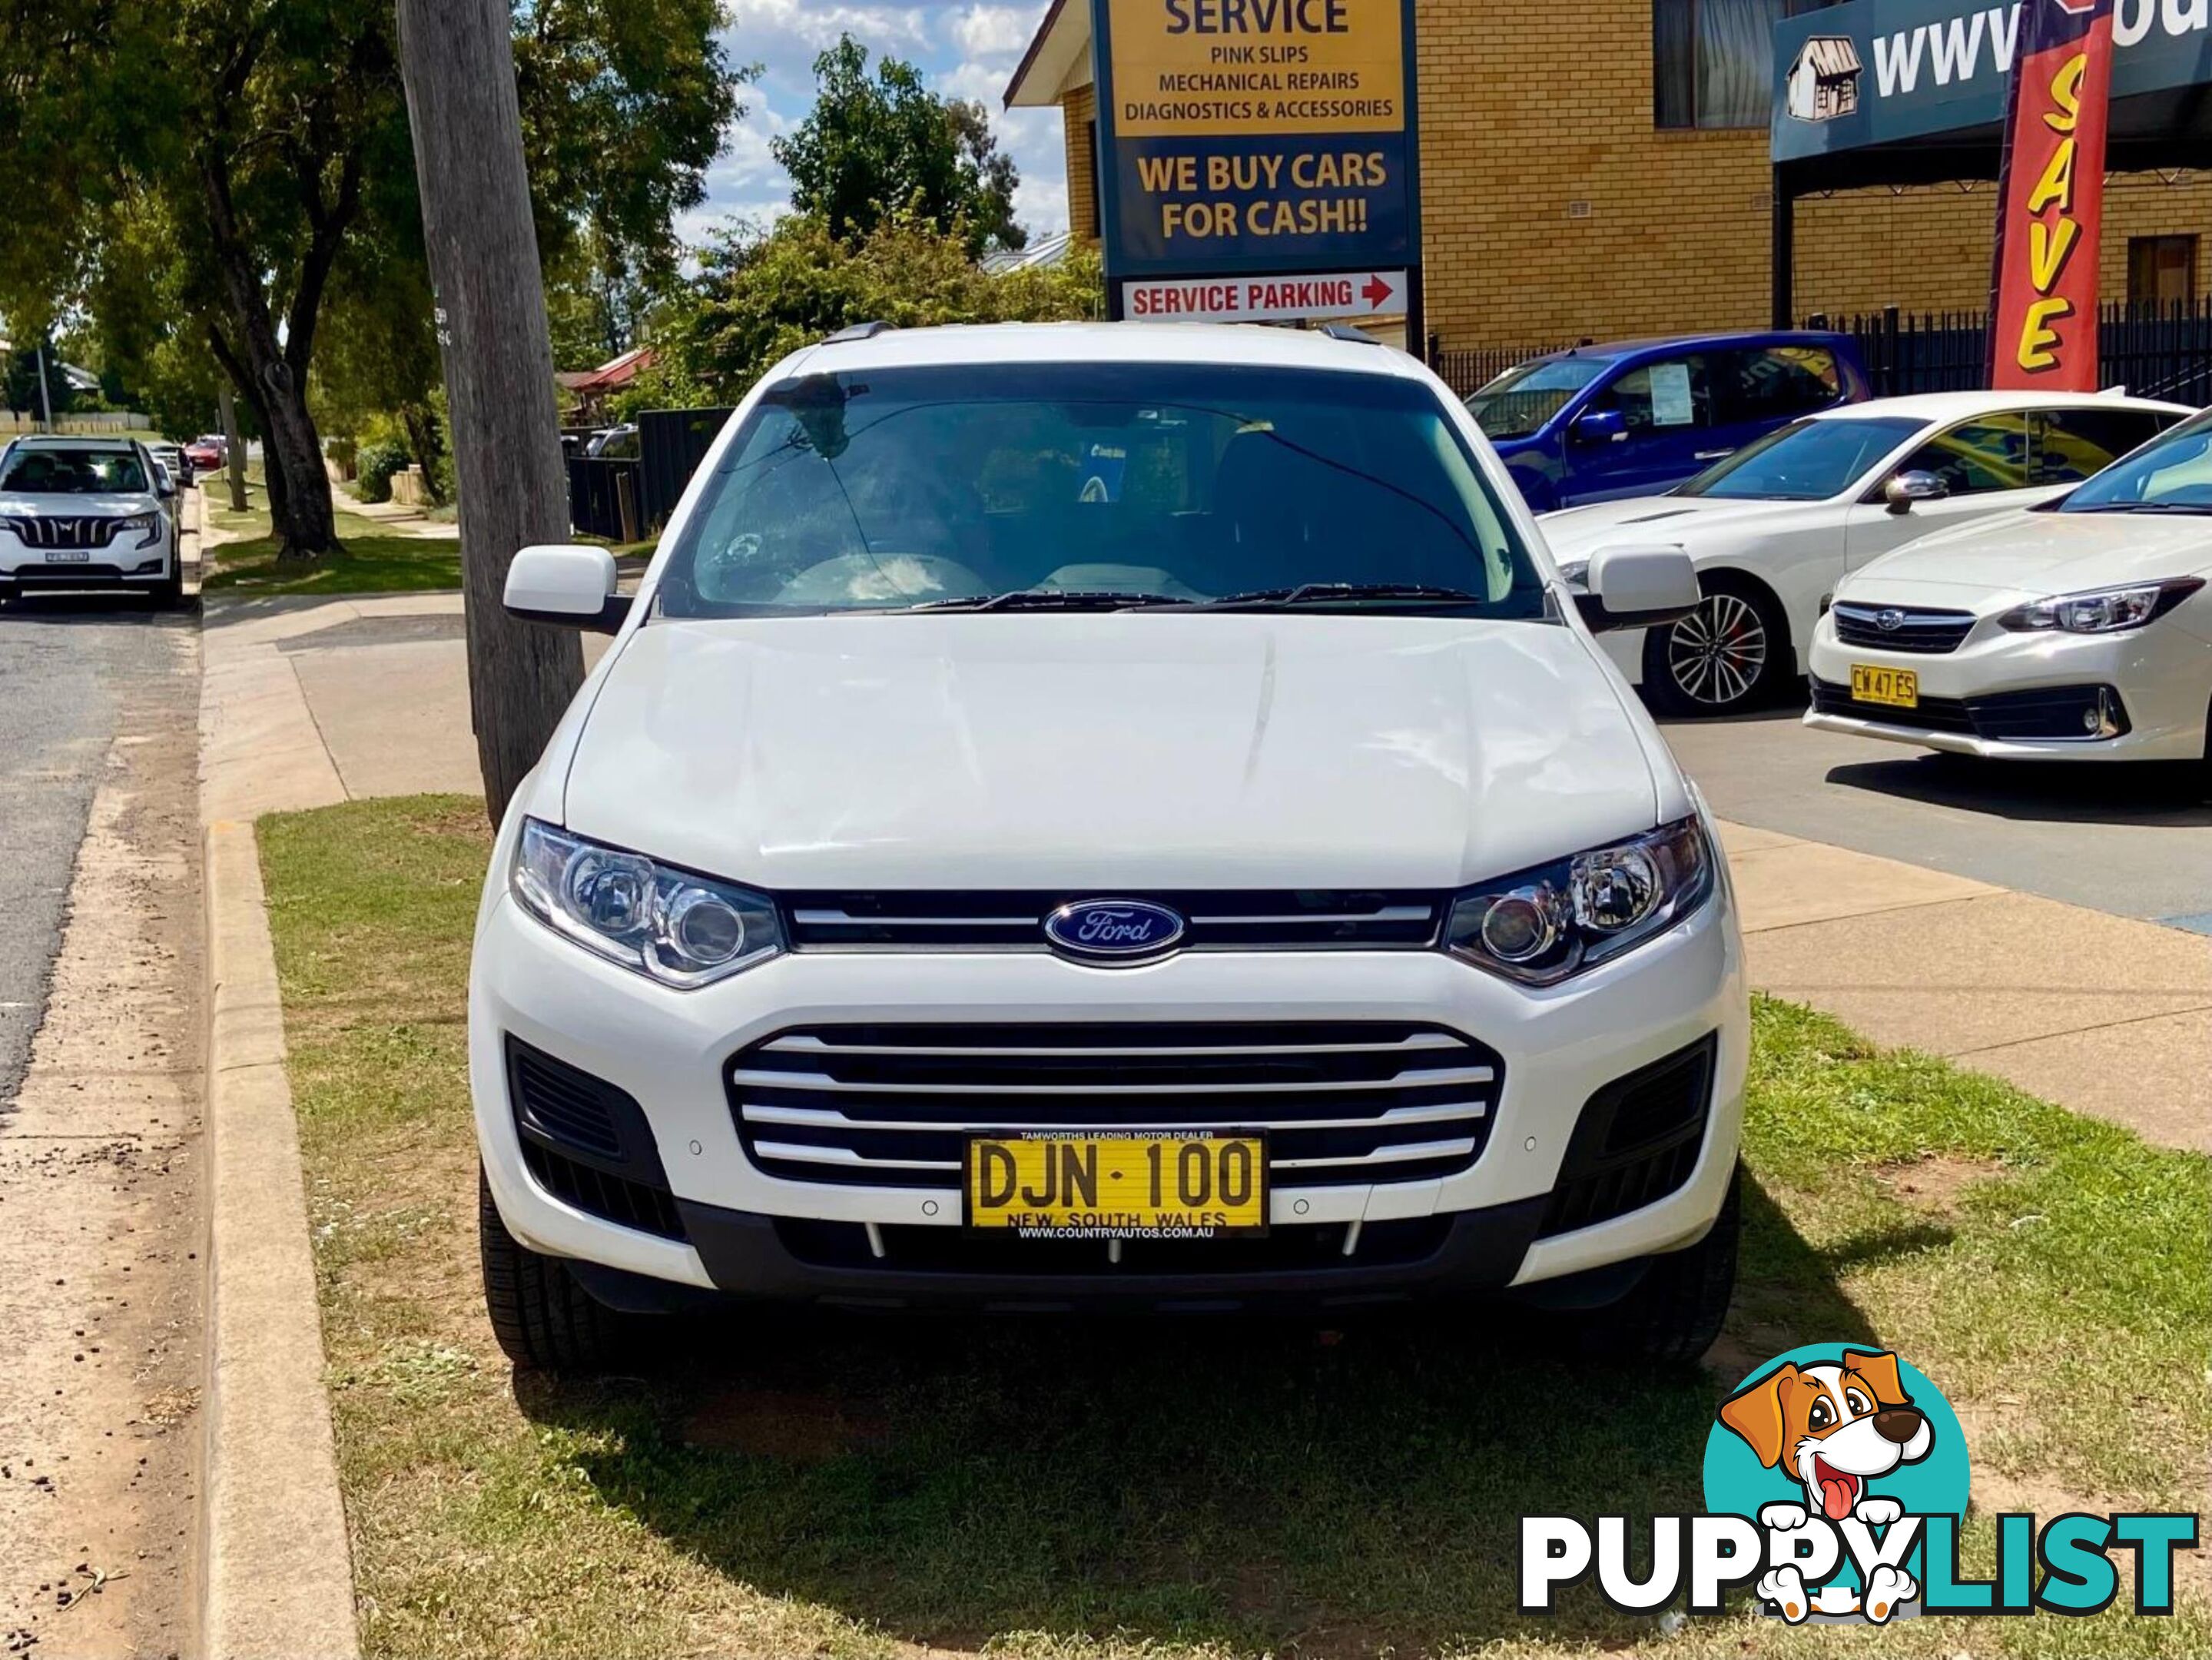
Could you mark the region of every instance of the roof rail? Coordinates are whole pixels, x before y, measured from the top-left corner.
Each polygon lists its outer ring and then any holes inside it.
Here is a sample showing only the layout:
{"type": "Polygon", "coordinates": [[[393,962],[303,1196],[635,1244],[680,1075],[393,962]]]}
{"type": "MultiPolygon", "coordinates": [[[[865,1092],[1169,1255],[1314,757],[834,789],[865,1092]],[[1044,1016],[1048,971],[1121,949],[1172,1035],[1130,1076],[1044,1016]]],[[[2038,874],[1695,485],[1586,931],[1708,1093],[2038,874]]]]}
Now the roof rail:
{"type": "Polygon", "coordinates": [[[1322,325],[1319,331],[1334,339],[1358,344],[1378,345],[1382,343],[1375,337],[1350,324],[1340,322],[1328,322],[1322,325]]]}
{"type": "Polygon", "coordinates": [[[872,319],[842,328],[824,337],[823,344],[867,340],[896,326],[882,319],[872,319]]]}

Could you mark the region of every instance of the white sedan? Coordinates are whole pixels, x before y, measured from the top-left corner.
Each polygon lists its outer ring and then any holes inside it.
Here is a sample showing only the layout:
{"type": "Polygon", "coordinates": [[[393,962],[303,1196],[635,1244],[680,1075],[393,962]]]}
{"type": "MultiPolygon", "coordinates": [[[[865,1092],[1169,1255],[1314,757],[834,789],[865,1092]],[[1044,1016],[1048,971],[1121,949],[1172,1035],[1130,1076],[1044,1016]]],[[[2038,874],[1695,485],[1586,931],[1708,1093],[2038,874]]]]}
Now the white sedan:
{"type": "Polygon", "coordinates": [[[2208,411],[2097,476],[2054,506],[1932,535],[1869,565],[1843,582],[1812,643],[1813,705],[1807,725],[1987,757],[2207,761],[2212,702],[2212,413],[2208,411]]]}
{"type": "Polygon", "coordinates": [[[1676,714],[1729,714],[1771,701],[1807,667],[1806,655],[1820,612],[1849,573],[1929,532],[2047,502],[2191,413],[2181,405],[2123,396],[2012,392],[1930,393],[1844,405],[1781,428],[1665,496],[1603,502],[1544,515],[1540,522],[1564,575],[1576,581],[1597,549],[1620,544],[1674,543],[1692,554],[1705,596],[1702,606],[1668,627],[1601,635],[1609,655],[1657,709],[1676,714]]]}

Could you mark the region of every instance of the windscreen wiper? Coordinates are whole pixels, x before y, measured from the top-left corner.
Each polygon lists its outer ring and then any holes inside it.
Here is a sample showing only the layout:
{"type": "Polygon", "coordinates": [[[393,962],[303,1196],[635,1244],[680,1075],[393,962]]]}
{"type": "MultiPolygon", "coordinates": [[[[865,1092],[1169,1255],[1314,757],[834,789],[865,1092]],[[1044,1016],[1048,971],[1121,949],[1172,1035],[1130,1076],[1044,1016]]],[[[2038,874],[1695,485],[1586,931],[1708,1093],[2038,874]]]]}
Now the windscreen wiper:
{"type": "Polygon", "coordinates": [[[1455,587],[1416,583],[1375,582],[1311,582],[1287,587],[1258,590],[1227,595],[1197,603],[1194,609],[1291,606],[1375,599],[1393,599],[1443,604],[1488,605],[1491,602],[1486,597],[1455,587]]]}
{"type": "Polygon", "coordinates": [[[2212,514],[2212,504],[2143,502],[2108,503],[2075,508],[2069,510],[2077,513],[2165,514],[2198,515],[2212,514]]]}
{"type": "Polygon", "coordinates": [[[966,596],[923,602],[905,609],[915,611],[1045,610],[1108,611],[1186,604],[1170,595],[1139,592],[1031,590],[1009,591],[986,596],[966,596]]]}

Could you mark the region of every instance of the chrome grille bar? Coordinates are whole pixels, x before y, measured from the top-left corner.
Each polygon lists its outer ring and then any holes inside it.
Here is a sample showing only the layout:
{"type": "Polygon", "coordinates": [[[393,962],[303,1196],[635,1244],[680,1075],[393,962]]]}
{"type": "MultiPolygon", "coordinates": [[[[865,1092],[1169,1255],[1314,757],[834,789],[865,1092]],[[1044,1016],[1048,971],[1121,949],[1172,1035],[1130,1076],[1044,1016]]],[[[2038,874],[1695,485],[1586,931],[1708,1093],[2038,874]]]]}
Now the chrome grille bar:
{"type": "Polygon", "coordinates": [[[1261,1133],[1267,1137],[1270,1168],[1279,1188],[1346,1181],[1413,1181],[1452,1173],[1480,1157],[1500,1091],[1504,1063],[1493,1050],[1465,1035],[1427,1023],[1364,1021],[1086,1023],[885,1023],[801,1028],[773,1034],[730,1058],[724,1077],[736,1127],[750,1156],[766,1173],[797,1182],[955,1189],[969,1137],[991,1134],[1261,1133]]]}

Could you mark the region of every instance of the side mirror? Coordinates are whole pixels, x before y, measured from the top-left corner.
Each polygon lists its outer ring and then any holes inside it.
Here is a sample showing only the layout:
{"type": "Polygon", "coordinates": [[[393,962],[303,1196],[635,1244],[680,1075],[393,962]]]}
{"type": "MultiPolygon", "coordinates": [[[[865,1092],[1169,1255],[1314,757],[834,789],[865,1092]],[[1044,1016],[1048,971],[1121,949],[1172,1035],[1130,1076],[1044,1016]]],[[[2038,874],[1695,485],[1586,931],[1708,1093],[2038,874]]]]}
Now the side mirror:
{"type": "Polygon", "coordinates": [[[1623,441],[1628,434],[1626,413],[1619,409],[1593,410],[1586,410],[1574,419],[1570,430],[1571,438],[1578,445],[1595,446],[1623,441]]]}
{"type": "Polygon", "coordinates": [[[1912,470],[1899,472],[1889,479],[1884,486],[1883,494],[1889,513],[1900,515],[1909,514],[1914,502],[1944,499],[1949,493],[1948,486],[1940,477],[1930,471],[1912,470]]]}
{"type": "Polygon", "coordinates": [[[178,492],[177,484],[164,463],[155,462],[155,491],[158,496],[166,499],[174,497],[178,492]]]}
{"type": "Polygon", "coordinates": [[[1670,623],[1695,609],[1702,597],[1693,559],[1676,545],[1650,544],[1605,547],[1591,556],[1585,577],[1586,592],[1575,597],[1584,622],[1595,631],[1650,627],[1670,623]]]}
{"type": "Polygon", "coordinates": [[[508,613],[522,619],[591,631],[616,633],[629,613],[630,599],[617,593],[617,569],[611,554],[604,547],[574,544],[540,544],[520,549],[508,566],[502,600],[508,613]]]}

